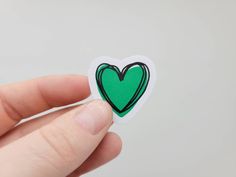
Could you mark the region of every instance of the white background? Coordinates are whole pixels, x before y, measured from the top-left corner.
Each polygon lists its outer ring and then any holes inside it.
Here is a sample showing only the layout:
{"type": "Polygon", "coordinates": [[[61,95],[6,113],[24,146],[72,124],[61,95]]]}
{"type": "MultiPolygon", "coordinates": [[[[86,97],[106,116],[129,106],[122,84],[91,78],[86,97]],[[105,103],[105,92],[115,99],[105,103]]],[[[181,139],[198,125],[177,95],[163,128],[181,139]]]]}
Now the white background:
{"type": "Polygon", "coordinates": [[[49,74],[76,73],[86,74],[91,61],[96,57],[105,55],[117,58],[123,58],[135,54],[146,55],[155,62],[158,74],[157,86],[152,96],[138,115],[129,124],[121,126],[114,125],[113,130],[122,136],[124,144],[122,153],[115,161],[91,173],[86,176],[107,177],[145,177],[236,177],[236,171],[236,70],[236,0],[230,0],[141,0],[110,0],[105,1],[77,0],[0,0],[0,83],[12,82],[49,74]]]}

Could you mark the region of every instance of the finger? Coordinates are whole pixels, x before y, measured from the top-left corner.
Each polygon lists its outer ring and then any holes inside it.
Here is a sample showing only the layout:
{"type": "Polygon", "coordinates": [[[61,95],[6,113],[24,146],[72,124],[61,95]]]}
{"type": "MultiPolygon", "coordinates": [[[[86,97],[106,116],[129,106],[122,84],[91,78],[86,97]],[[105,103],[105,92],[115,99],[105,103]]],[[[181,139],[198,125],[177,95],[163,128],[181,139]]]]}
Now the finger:
{"type": "MultiPolygon", "coordinates": [[[[93,153],[82,165],[82,166],[75,171],[70,175],[72,177],[81,175],[97,168],[112,160],[113,159],[120,153],[122,144],[120,139],[119,136],[114,133],[107,133],[106,135],[95,151],[93,153]]],[[[36,119],[31,120],[20,125],[1,139],[0,147],[4,146],[36,130],[49,123],[58,117],[73,109],[79,109],[74,107],[69,107],[71,108],[66,108],[49,114],[36,119]]]]}
{"type": "Polygon", "coordinates": [[[71,107],[62,109],[39,117],[28,121],[20,124],[10,131],[2,136],[0,140],[0,148],[19,139],[26,135],[27,135],[40,128],[48,124],[58,117],[74,109],[79,109],[80,106],[73,106],[71,107]]]}
{"type": "MultiPolygon", "coordinates": [[[[106,135],[93,154],[83,163],[81,167],[76,170],[71,176],[78,176],[88,172],[108,162],[113,159],[120,153],[121,147],[121,140],[117,134],[113,133],[107,133],[106,135]]],[[[31,120],[20,125],[1,139],[0,147],[2,147],[38,129],[49,123],[58,117],[73,109],[78,109],[78,107],[69,107],[71,108],[66,108],[35,119],[31,120]]]]}
{"type": "Polygon", "coordinates": [[[104,138],[100,144],[90,157],[76,170],[68,177],[77,177],[93,170],[103,165],[112,160],[119,155],[120,152],[122,147],[122,143],[120,137],[114,133],[108,133],[104,138]]]}
{"type": "Polygon", "coordinates": [[[63,177],[69,175],[89,157],[99,144],[107,132],[112,122],[112,111],[110,106],[106,103],[102,101],[95,101],[77,110],[73,110],[61,116],[49,124],[14,142],[4,147],[0,151],[0,176],[17,176],[32,177],[30,176],[41,177],[47,176],[54,177],[63,177]]]}
{"type": "Polygon", "coordinates": [[[25,118],[44,111],[54,107],[61,106],[77,102],[87,97],[90,92],[87,77],[82,76],[70,75],[64,76],[52,76],[44,77],[28,81],[12,84],[4,85],[0,87],[0,136],[6,132],[23,118],[25,118]]]}

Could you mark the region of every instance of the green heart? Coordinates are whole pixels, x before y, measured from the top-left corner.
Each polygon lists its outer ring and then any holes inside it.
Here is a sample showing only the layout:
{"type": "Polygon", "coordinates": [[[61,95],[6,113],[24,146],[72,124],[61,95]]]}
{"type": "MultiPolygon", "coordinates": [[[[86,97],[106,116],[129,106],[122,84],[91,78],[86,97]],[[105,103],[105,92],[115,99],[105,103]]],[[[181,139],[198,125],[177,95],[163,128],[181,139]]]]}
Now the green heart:
{"type": "Polygon", "coordinates": [[[107,101],[112,107],[114,112],[120,117],[123,117],[132,110],[137,103],[145,92],[147,88],[150,78],[150,72],[146,64],[140,62],[136,62],[125,66],[121,72],[118,67],[114,65],[112,65],[105,63],[99,65],[96,71],[96,79],[99,92],[103,99],[107,101]]]}

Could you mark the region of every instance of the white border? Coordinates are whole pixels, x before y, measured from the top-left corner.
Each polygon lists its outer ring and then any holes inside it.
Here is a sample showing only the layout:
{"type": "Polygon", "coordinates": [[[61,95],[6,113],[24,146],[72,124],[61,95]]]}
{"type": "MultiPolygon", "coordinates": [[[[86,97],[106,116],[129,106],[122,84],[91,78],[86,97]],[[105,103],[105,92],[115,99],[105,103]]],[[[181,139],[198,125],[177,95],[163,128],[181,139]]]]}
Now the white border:
{"type": "Polygon", "coordinates": [[[151,93],[154,87],[156,80],[156,71],[154,63],[148,58],[144,56],[139,55],[135,55],[135,56],[128,57],[122,60],[116,59],[114,59],[110,57],[104,56],[96,58],[92,63],[88,73],[90,87],[93,99],[102,99],[102,98],[98,90],[96,80],[96,70],[99,65],[103,63],[108,63],[112,65],[116,65],[120,70],[120,71],[126,66],[129,64],[136,62],[140,62],[145,63],[148,67],[150,71],[150,78],[148,86],[145,92],[140,99],[129,113],[127,113],[124,117],[120,118],[115,112],[113,118],[115,123],[125,123],[135,116],[135,115],[144,104],[151,93]]]}

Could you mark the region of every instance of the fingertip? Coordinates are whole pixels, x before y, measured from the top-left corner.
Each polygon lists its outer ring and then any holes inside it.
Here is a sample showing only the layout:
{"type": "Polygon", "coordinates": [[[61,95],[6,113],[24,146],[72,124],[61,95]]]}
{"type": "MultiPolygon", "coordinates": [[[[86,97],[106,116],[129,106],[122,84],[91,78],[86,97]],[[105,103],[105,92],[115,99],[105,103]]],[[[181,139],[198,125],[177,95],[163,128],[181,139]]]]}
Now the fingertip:
{"type": "Polygon", "coordinates": [[[104,113],[104,115],[110,118],[114,117],[113,116],[113,112],[112,108],[108,102],[104,100],[100,99],[96,99],[94,100],[93,100],[87,105],[92,104],[98,106],[104,113]]]}
{"type": "Polygon", "coordinates": [[[111,126],[112,122],[112,115],[109,104],[108,106],[104,101],[99,100],[95,100],[91,102],[90,101],[87,105],[86,103],[81,110],[77,112],[76,116],[75,114],[75,119],[78,124],[79,122],[79,125],[90,133],[94,135],[100,132],[105,128],[107,129],[111,126]]]}
{"type": "Polygon", "coordinates": [[[83,97],[88,97],[90,94],[90,90],[88,78],[88,77],[84,75],[68,74],[70,75],[59,76],[62,81],[63,83],[64,81],[65,86],[67,85],[69,86],[76,91],[80,90],[83,91],[83,97]]]}
{"type": "Polygon", "coordinates": [[[39,82],[39,87],[41,91],[42,94],[47,101],[49,103],[53,106],[60,106],[77,102],[82,100],[86,98],[90,95],[90,89],[88,80],[87,76],[71,74],[69,75],[58,75],[42,77],[39,82]]]}
{"type": "Polygon", "coordinates": [[[70,75],[72,83],[72,85],[74,81],[75,87],[74,85],[75,89],[81,90],[83,91],[83,95],[82,93],[80,99],[84,99],[88,97],[91,93],[90,87],[89,84],[88,77],[83,75],[70,75]]]}
{"type": "Polygon", "coordinates": [[[111,142],[113,143],[108,144],[110,143],[104,143],[106,146],[106,144],[109,146],[105,148],[109,151],[110,151],[110,154],[112,154],[112,158],[114,158],[118,156],[121,152],[123,144],[122,145],[122,141],[119,135],[113,132],[109,132],[106,136],[106,140],[105,138],[104,141],[111,142]],[[113,147],[110,147],[111,146],[113,147]]]}

